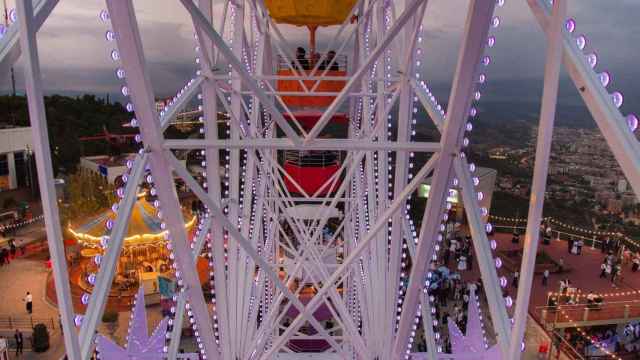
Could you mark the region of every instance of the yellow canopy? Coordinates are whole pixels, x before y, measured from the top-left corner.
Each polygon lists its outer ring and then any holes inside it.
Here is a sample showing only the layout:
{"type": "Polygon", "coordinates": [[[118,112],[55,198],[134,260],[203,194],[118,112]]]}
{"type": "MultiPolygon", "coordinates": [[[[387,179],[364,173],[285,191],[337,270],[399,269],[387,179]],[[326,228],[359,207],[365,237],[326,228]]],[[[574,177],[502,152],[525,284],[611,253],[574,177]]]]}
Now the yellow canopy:
{"type": "Polygon", "coordinates": [[[356,0],[266,0],[265,2],[272,18],[278,23],[283,23],[301,26],[328,26],[342,24],[356,3],[356,0]]]}

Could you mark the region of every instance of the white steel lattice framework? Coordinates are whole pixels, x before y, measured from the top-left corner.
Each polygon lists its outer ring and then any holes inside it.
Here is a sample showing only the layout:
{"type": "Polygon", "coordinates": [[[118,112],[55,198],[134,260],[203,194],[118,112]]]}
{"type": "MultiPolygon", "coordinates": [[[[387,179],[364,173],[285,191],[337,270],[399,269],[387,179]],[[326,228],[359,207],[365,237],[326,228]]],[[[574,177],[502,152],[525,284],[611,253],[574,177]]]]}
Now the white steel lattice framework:
{"type": "Polygon", "coordinates": [[[336,359],[407,359],[418,326],[424,326],[428,359],[456,357],[441,354],[438,336],[434,331],[430,300],[425,289],[431,259],[437,257],[450,186],[458,186],[464,202],[497,342],[503,359],[518,359],[524,330],[545,187],[560,68],[563,62],[636,193],[640,193],[640,147],[600,77],[572,35],[571,23],[566,22],[566,0],[526,0],[548,40],[544,88],[530,211],[514,321],[508,317],[499,279],[487,234],[486,209],[479,208],[472,165],[463,157],[469,118],[475,116],[474,102],[480,99],[478,89],[485,80],[482,68],[491,62],[484,52],[496,40],[489,32],[500,23],[493,13],[502,0],[470,0],[446,114],[420,78],[417,60],[425,56],[419,46],[428,0],[360,0],[342,26],[327,48],[335,48],[350,60],[344,89],[328,94],[307,86],[303,79],[332,79],[316,66],[309,75],[299,71],[289,44],[261,0],[228,0],[222,18],[213,19],[212,0],[180,0],[191,16],[197,35],[200,71],[161,114],[157,112],[133,4],[131,0],[106,0],[108,14],[127,88],[142,137],[143,149],[132,165],[117,208],[117,215],[84,317],[77,317],[73,311],[55,196],[36,39],[37,31],[59,1],[53,0],[17,0],[17,22],[0,41],[0,65],[4,74],[22,53],[40,187],[68,358],[88,359],[94,347],[94,333],[103,312],[139,183],[146,180],[155,187],[181,287],[166,357],[176,359],[184,318],[193,324],[205,359],[270,359],[291,351],[291,339],[325,340],[336,359]],[[337,174],[324,184],[334,190],[331,195],[307,194],[292,196],[284,182],[295,182],[277,160],[284,150],[342,150],[346,155],[337,174]],[[163,132],[173,118],[198,93],[203,102],[204,139],[165,140],[163,132]],[[193,244],[189,244],[172,175],[178,175],[205,204],[209,214],[193,244]],[[283,100],[283,95],[307,97],[325,95],[337,96],[312,129],[305,132],[283,100]],[[417,187],[428,175],[432,175],[431,190],[419,231],[415,228],[406,206],[417,187]],[[171,150],[204,150],[207,184],[198,183],[171,150]],[[211,254],[215,304],[207,304],[201,288],[194,261],[203,251],[211,254]],[[442,134],[438,143],[414,141],[414,107],[423,107],[429,116],[416,121],[433,121],[442,134]],[[318,137],[337,111],[349,113],[348,139],[327,139],[318,137]],[[287,210],[298,204],[313,202],[328,206],[315,221],[302,221],[287,210]],[[321,241],[331,208],[338,207],[345,213],[334,236],[327,242],[321,241]],[[339,238],[344,239],[344,260],[332,266],[323,260],[339,238]],[[298,80],[305,92],[293,94],[277,90],[276,80],[298,80]],[[328,330],[311,315],[320,308],[330,312],[335,326],[328,330]],[[273,75],[279,56],[291,65],[292,76],[273,75]],[[229,113],[228,136],[218,133],[217,112],[229,113]],[[299,281],[313,286],[317,292],[305,303],[301,302],[299,281]],[[419,169],[412,169],[414,153],[429,153],[430,159],[419,169]],[[292,260],[281,277],[280,253],[292,260]],[[315,335],[301,334],[300,327],[313,328],[315,335]],[[225,178],[220,178],[219,166],[226,167],[225,178]],[[297,314],[285,325],[286,314],[297,314]]]}

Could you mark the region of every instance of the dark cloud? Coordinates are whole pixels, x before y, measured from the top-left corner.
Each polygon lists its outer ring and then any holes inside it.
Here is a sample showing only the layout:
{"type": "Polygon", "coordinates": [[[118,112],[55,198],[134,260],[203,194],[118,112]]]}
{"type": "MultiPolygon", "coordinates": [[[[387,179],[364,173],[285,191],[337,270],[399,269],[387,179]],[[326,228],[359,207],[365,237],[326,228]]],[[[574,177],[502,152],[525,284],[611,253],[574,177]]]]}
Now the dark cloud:
{"type": "MultiPolygon", "coordinates": [[[[62,91],[112,93],[118,92],[119,84],[113,76],[114,64],[107,55],[116,44],[107,43],[103,36],[109,25],[99,21],[98,14],[104,3],[79,0],[62,0],[38,35],[45,87],[49,92],[62,91]]],[[[178,1],[139,0],[135,2],[149,68],[157,96],[168,96],[178,90],[195,73],[193,29],[190,19],[178,1]]],[[[637,61],[640,57],[640,46],[633,42],[640,36],[640,23],[634,20],[640,10],[640,1],[634,0],[603,1],[599,0],[570,1],[570,16],[577,18],[578,32],[587,34],[591,47],[596,50],[600,60],[599,69],[609,69],[614,75],[614,84],[631,88],[631,79],[639,74],[637,61]]],[[[495,33],[499,43],[490,51],[494,62],[488,71],[491,79],[504,80],[528,79],[533,81],[541,79],[545,47],[543,35],[524,0],[507,0],[506,5],[496,11],[503,24],[495,33]]],[[[430,0],[425,20],[424,61],[425,76],[429,81],[447,83],[452,78],[469,0],[430,0]]],[[[283,26],[282,30],[292,46],[306,42],[307,33],[304,28],[283,26]]],[[[326,43],[324,36],[332,31],[324,29],[319,32],[321,45],[326,43]]],[[[22,83],[21,66],[17,64],[18,85],[22,83]]],[[[220,23],[221,7],[218,3],[215,11],[220,23]]],[[[5,81],[0,89],[8,90],[9,83],[5,81]]]]}

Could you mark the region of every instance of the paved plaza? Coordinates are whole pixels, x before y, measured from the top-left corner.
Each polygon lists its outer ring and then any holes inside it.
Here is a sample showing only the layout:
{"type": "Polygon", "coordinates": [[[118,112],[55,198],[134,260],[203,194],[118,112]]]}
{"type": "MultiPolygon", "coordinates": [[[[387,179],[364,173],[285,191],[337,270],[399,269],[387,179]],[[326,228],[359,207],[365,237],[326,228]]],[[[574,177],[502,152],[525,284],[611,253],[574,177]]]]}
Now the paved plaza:
{"type": "MultiPolygon", "coordinates": [[[[0,267],[0,293],[3,299],[0,303],[0,318],[29,319],[23,299],[27,291],[33,293],[33,321],[47,323],[51,338],[51,347],[47,352],[39,354],[27,352],[19,358],[28,359],[60,359],[64,353],[64,348],[59,327],[57,309],[45,296],[46,283],[51,271],[46,266],[47,251],[37,251],[37,245],[31,245],[25,255],[12,260],[11,264],[0,267]]],[[[604,255],[598,249],[584,248],[583,255],[577,256],[566,253],[566,242],[555,241],[542,248],[554,258],[562,257],[566,265],[573,270],[561,275],[552,274],[548,287],[542,287],[540,275],[535,276],[530,310],[545,303],[547,291],[556,291],[559,279],[569,277],[575,285],[584,291],[609,292],[613,290],[640,290],[640,276],[625,269],[626,276],[617,288],[613,288],[610,281],[598,278],[598,268],[604,255]]],[[[527,360],[539,359],[538,349],[541,343],[550,344],[548,336],[536,322],[530,319],[527,327],[526,350],[523,358],[527,360]]],[[[129,313],[121,312],[115,338],[121,345],[125,337],[129,313]]],[[[153,329],[161,318],[159,306],[152,306],[147,308],[149,328],[153,329]]],[[[522,245],[510,243],[510,234],[496,234],[500,250],[517,248],[522,245]]],[[[477,278],[477,264],[473,269],[462,274],[469,280],[477,278]]],[[[35,227],[24,231],[18,236],[38,237],[35,227]]],[[[503,274],[510,278],[510,274],[503,270],[503,274]]],[[[11,357],[15,359],[15,354],[11,353],[11,357]]],[[[510,290],[515,296],[515,289],[510,290]]],[[[488,329],[492,328],[489,321],[488,329]]],[[[102,329],[102,333],[108,333],[102,329]]]]}

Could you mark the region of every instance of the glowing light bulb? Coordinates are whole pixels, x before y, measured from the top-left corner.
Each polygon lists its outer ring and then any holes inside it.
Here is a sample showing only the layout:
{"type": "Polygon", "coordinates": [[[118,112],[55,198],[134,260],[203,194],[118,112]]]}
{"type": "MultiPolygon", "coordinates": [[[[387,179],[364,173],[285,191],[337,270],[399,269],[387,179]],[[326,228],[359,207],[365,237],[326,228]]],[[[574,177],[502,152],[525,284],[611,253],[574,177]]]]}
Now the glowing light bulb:
{"type": "Polygon", "coordinates": [[[565,26],[566,30],[570,33],[572,33],[574,32],[576,27],[576,23],[575,20],[570,18],[566,21],[565,26]]]}
{"type": "Polygon", "coordinates": [[[611,97],[614,104],[617,108],[620,108],[622,106],[624,98],[622,94],[619,92],[615,92],[611,94],[611,97]]]}
{"type": "Polygon", "coordinates": [[[633,114],[629,114],[626,118],[627,124],[631,132],[635,132],[638,127],[638,125],[639,121],[637,116],[633,114]]]}
{"type": "Polygon", "coordinates": [[[576,43],[577,47],[581,50],[585,50],[584,49],[586,46],[587,41],[585,36],[583,35],[581,35],[576,38],[576,43]]]}

